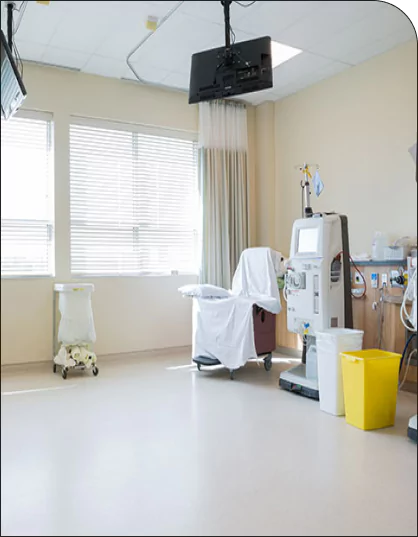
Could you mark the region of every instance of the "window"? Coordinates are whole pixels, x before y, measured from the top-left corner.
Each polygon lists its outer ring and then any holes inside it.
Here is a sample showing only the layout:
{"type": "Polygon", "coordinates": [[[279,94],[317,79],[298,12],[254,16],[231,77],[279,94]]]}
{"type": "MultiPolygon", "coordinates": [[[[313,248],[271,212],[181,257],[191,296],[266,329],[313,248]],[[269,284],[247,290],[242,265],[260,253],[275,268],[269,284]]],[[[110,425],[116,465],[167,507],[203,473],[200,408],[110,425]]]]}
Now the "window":
{"type": "Polygon", "coordinates": [[[1,120],[1,277],[28,276],[50,276],[54,274],[53,243],[53,171],[52,126],[51,117],[45,114],[27,113],[23,112],[7,121],[1,120]]]}
{"type": "Polygon", "coordinates": [[[191,139],[185,139],[129,126],[116,126],[79,120],[70,125],[71,240],[71,270],[74,275],[123,275],[184,273],[197,272],[197,224],[198,216],[197,173],[197,143],[191,139]]]}

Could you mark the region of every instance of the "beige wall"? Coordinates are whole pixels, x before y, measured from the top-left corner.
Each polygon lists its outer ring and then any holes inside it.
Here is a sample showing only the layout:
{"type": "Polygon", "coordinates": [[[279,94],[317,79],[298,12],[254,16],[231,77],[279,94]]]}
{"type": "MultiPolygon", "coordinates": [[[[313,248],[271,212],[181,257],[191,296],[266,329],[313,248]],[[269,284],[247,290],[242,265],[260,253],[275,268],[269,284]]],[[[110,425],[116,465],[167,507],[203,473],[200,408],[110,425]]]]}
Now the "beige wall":
{"type": "MultiPolygon", "coordinates": [[[[287,255],[293,220],[300,217],[300,178],[293,165],[306,161],[319,162],[326,189],[320,199],[314,199],[314,210],[334,210],[349,215],[352,252],[370,251],[374,230],[388,231],[393,237],[416,233],[417,211],[415,169],[407,150],[416,139],[417,127],[416,120],[417,62],[416,43],[409,43],[275,104],[267,103],[248,111],[250,155],[252,240],[254,244],[274,246],[287,255]]],[[[25,65],[25,82],[29,94],[25,108],[53,112],[55,125],[56,281],[70,281],[69,180],[68,128],[70,115],[75,115],[151,125],[196,132],[198,119],[197,108],[189,105],[184,94],[143,87],[130,83],[51,68],[25,65]]],[[[98,338],[96,349],[99,355],[184,345],[191,343],[191,303],[178,295],[177,288],[192,278],[183,276],[162,278],[95,278],[94,310],[98,338]]],[[[47,360],[51,358],[52,338],[52,279],[1,280],[1,364],[47,360]]]]}
{"type": "MultiPolygon", "coordinates": [[[[71,281],[70,267],[69,200],[69,131],[70,115],[157,126],[196,133],[198,129],[198,112],[196,106],[189,106],[185,94],[141,86],[135,83],[82,74],[66,70],[26,64],[24,74],[28,97],[25,103],[25,109],[52,112],[54,117],[55,169],[55,187],[56,279],[1,279],[1,364],[36,362],[52,359],[53,321],[53,283],[71,281]]],[[[96,352],[101,355],[189,345],[191,341],[191,301],[181,298],[177,290],[180,286],[197,280],[192,276],[173,276],[167,277],[88,278],[97,287],[93,297],[93,303],[97,335],[96,352]]],[[[255,170],[254,137],[255,109],[248,107],[249,140],[249,171],[253,190],[255,170]]],[[[251,205],[252,237],[255,238],[255,211],[251,205]]]]}
{"type": "MultiPolygon", "coordinates": [[[[321,175],[326,187],[320,199],[312,198],[315,211],[328,210],[347,214],[349,220],[352,253],[370,252],[374,231],[388,232],[393,238],[405,235],[416,235],[417,203],[417,187],[415,179],[415,166],[407,150],[417,140],[417,43],[411,42],[276,103],[275,109],[276,201],[275,235],[276,246],[284,252],[288,252],[293,221],[301,215],[300,174],[293,169],[295,165],[306,161],[321,164],[321,175]]],[[[265,178],[257,176],[257,183],[265,178]]],[[[270,238],[266,236],[258,240],[270,238]]]]}
{"type": "MultiPolygon", "coordinates": [[[[25,105],[26,109],[52,112],[54,116],[55,178],[56,278],[1,280],[1,363],[6,364],[48,360],[52,358],[52,305],[54,281],[71,281],[70,266],[69,201],[69,122],[72,115],[159,126],[166,128],[196,132],[198,128],[197,107],[188,105],[186,95],[176,92],[166,92],[153,88],[141,87],[137,84],[77,73],[60,69],[42,67],[26,64],[24,73],[28,96],[25,105]]],[[[96,350],[100,355],[185,345],[191,342],[191,302],[181,298],[177,290],[179,286],[194,280],[191,276],[176,277],[120,278],[89,278],[96,286],[93,300],[97,337],[96,350]]]]}
{"type": "Polygon", "coordinates": [[[275,106],[273,102],[266,102],[256,108],[255,129],[256,144],[255,142],[256,161],[255,202],[256,230],[256,245],[263,246],[275,247],[275,136],[275,106]]]}

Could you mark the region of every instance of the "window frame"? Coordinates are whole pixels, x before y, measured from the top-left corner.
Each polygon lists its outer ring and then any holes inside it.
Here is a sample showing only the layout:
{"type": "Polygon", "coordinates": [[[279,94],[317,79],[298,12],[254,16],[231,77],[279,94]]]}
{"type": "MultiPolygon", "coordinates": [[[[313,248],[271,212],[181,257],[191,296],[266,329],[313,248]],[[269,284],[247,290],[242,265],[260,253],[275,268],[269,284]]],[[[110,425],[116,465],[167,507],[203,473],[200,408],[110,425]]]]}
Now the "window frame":
{"type": "MultiPolygon", "coordinates": [[[[0,274],[1,280],[22,280],[45,279],[53,279],[56,277],[55,240],[56,226],[55,203],[55,129],[54,114],[50,112],[27,109],[19,109],[10,120],[17,118],[32,120],[44,121],[49,123],[47,143],[49,154],[48,158],[49,170],[49,178],[48,191],[50,219],[46,225],[50,236],[49,246],[51,255],[50,258],[50,272],[47,274],[40,274],[36,273],[28,274],[0,274]]],[[[24,219],[16,219],[16,221],[24,222],[24,219]]]]}
{"type": "MultiPolygon", "coordinates": [[[[69,119],[69,204],[71,209],[71,146],[70,131],[72,126],[80,126],[120,131],[129,133],[133,135],[136,134],[171,138],[193,142],[196,150],[196,188],[198,192],[199,163],[198,162],[198,132],[137,123],[132,123],[124,121],[108,120],[75,115],[71,115],[69,119]]],[[[72,226],[71,213],[70,216],[69,224],[70,244],[70,265],[69,269],[72,278],[106,278],[110,279],[117,278],[137,278],[185,276],[190,276],[197,277],[199,273],[199,269],[197,266],[195,271],[166,271],[144,270],[139,272],[105,273],[74,271],[72,267],[72,242],[71,238],[72,226]]],[[[198,255],[200,236],[200,227],[198,222],[196,222],[196,254],[198,255]]],[[[139,228],[136,225],[132,227],[132,234],[139,228]]]]}

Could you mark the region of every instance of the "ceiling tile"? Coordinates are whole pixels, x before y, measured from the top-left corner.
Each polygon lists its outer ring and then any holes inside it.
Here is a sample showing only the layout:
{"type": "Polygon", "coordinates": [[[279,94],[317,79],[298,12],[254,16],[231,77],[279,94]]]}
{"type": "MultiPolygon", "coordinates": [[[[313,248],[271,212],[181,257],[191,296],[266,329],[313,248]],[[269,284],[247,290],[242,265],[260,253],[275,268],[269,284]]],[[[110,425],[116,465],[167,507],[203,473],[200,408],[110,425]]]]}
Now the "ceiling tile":
{"type": "Polygon", "coordinates": [[[137,18],[126,20],[125,17],[116,18],[114,23],[104,39],[95,51],[98,55],[115,59],[126,59],[127,56],[140,41],[150,33],[145,26],[146,19],[137,19],[137,18]]]}
{"type": "Polygon", "coordinates": [[[53,65],[60,66],[77,69],[82,69],[86,63],[90,56],[89,54],[48,46],[42,58],[42,62],[47,63],[53,65]]]}
{"type": "Polygon", "coordinates": [[[117,60],[96,55],[92,55],[88,61],[84,65],[82,70],[89,73],[104,76],[117,78],[121,78],[126,70],[126,63],[121,60],[117,60]]]}
{"type": "Polygon", "coordinates": [[[190,68],[192,51],[182,48],[177,49],[173,47],[167,49],[162,46],[152,48],[152,47],[146,45],[133,55],[132,62],[136,65],[140,65],[144,69],[152,69],[154,66],[161,69],[164,69],[169,72],[174,71],[183,73],[190,72],[190,68]]]}
{"type": "MultiPolygon", "coordinates": [[[[163,81],[170,73],[170,71],[166,69],[162,69],[154,65],[135,62],[133,65],[140,78],[150,83],[154,83],[158,84],[163,82],[163,81]]],[[[134,74],[125,63],[125,69],[122,77],[133,80],[137,80],[134,74]]]]}
{"type": "MultiPolygon", "coordinates": [[[[224,24],[224,13],[222,5],[217,1],[185,1],[181,7],[179,12],[204,20],[222,25],[224,24]]],[[[231,13],[231,22],[233,26],[237,20],[241,19],[245,16],[251,15],[256,9],[255,5],[248,8],[243,8],[234,2],[231,6],[230,15],[231,13]]],[[[265,2],[256,2],[259,6],[265,2]]]]}
{"type": "MultiPolygon", "coordinates": [[[[156,1],[152,1],[139,2],[135,2],[138,4],[142,4],[148,8],[146,9],[151,9],[150,14],[160,15],[161,16],[166,14],[178,4],[178,0],[165,1],[167,0],[156,1]]],[[[128,4],[131,2],[127,2],[128,4]]]]}
{"type": "Polygon", "coordinates": [[[326,2],[311,1],[273,1],[263,2],[253,13],[249,13],[243,18],[236,21],[232,21],[232,25],[235,30],[239,29],[253,34],[264,35],[270,35],[273,39],[278,40],[282,31],[294,24],[299,20],[326,4],[326,2]]]}
{"type": "Polygon", "coordinates": [[[41,61],[44,53],[46,49],[46,45],[30,42],[19,39],[17,39],[16,44],[19,54],[22,60],[37,61],[41,61]]]}
{"type": "Polygon", "coordinates": [[[135,54],[132,58],[133,63],[141,62],[147,65],[151,63],[161,68],[181,73],[188,73],[190,69],[191,57],[193,53],[210,47],[208,45],[213,37],[218,32],[219,27],[215,24],[200,20],[196,20],[186,15],[178,14],[173,20],[168,22],[157,31],[135,54]]]}
{"type": "Polygon", "coordinates": [[[334,35],[356,22],[361,20],[371,13],[375,13],[385,4],[375,1],[351,1],[328,2],[323,6],[317,9],[280,33],[279,38],[280,42],[299,48],[306,50],[312,45],[322,40],[326,37],[334,35]]]}
{"type": "Polygon", "coordinates": [[[158,2],[139,0],[134,1],[114,0],[105,0],[99,3],[94,0],[83,0],[81,7],[80,1],[70,0],[65,1],[59,0],[59,2],[54,2],[66,7],[67,14],[74,13],[80,15],[81,10],[89,15],[94,13],[98,21],[104,16],[108,17],[109,12],[114,16],[124,12],[128,19],[139,15],[144,16],[153,15],[161,17],[167,14],[169,10],[173,8],[178,2],[176,1],[164,1],[158,2]]]}
{"type": "Polygon", "coordinates": [[[58,25],[54,34],[49,43],[51,46],[76,51],[87,53],[94,53],[104,41],[111,31],[113,22],[112,11],[108,9],[100,10],[100,16],[93,11],[79,12],[68,15],[65,20],[58,25]]]}
{"type": "Polygon", "coordinates": [[[308,79],[304,80],[301,79],[297,82],[304,83],[304,87],[308,87],[321,81],[332,77],[352,67],[351,65],[334,61],[320,69],[316,70],[309,75],[308,79]]]}
{"type": "Polygon", "coordinates": [[[53,2],[48,6],[42,5],[35,2],[29,2],[16,35],[18,40],[20,38],[26,41],[41,44],[48,44],[55,32],[58,25],[65,17],[65,12],[58,2],[53,2]]]}
{"type": "Polygon", "coordinates": [[[338,62],[331,62],[325,66],[310,73],[310,75],[293,81],[285,85],[275,87],[274,91],[277,99],[287,96],[307,88],[321,81],[332,77],[352,67],[351,65],[338,62]]]}
{"type": "MultiPolygon", "coordinates": [[[[356,64],[392,48],[406,40],[416,38],[411,23],[400,10],[383,1],[309,1],[258,1],[246,9],[234,3],[231,7],[231,22],[238,42],[270,34],[273,39],[304,49],[303,53],[274,69],[274,89],[246,95],[241,98],[256,103],[290,94],[347,68],[346,64],[356,64]]],[[[145,22],[148,15],[163,16],[177,5],[177,1],[126,1],[122,0],[92,1],[53,1],[47,7],[30,1],[16,37],[21,56],[25,59],[82,69],[106,76],[134,78],[125,63],[126,56],[147,34],[145,22]]],[[[219,2],[211,1],[186,1],[166,23],[133,55],[132,60],[142,77],[155,84],[161,83],[179,87],[188,87],[192,53],[224,45],[223,9],[219,2]]]]}
{"type": "Polygon", "coordinates": [[[399,31],[411,32],[412,27],[411,22],[401,11],[390,5],[386,4],[383,8],[347,28],[336,35],[327,38],[317,44],[310,47],[311,51],[342,61],[347,61],[351,53],[399,31]]]}
{"type": "Polygon", "coordinates": [[[276,88],[281,86],[285,86],[293,82],[305,79],[307,80],[312,73],[322,68],[331,63],[330,60],[307,52],[302,52],[302,53],[289,60],[275,68],[273,72],[274,87],[276,88]]]}
{"type": "Polygon", "coordinates": [[[186,47],[194,52],[205,46],[212,41],[214,34],[219,31],[219,25],[214,23],[202,20],[180,13],[178,13],[158,30],[154,37],[157,43],[163,41],[165,48],[168,48],[167,43],[174,43],[181,48],[186,47]]]}
{"type": "Polygon", "coordinates": [[[380,54],[384,53],[401,44],[413,39],[415,37],[412,25],[410,31],[400,30],[384,38],[362,47],[346,54],[345,57],[348,62],[354,65],[360,63],[380,54]]]}
{"type": "MultiPolygon", "coordinates": [[[[218,25],[213,35],[211,42],[207,44],[207,48],[216,48],[225,46],[225,32],[222,26],[218,25]]],[[[248,33],[238,29],[235,29],[233,37],[232,35],[232,40],[238,43],[242,41],[245,41],[257,38],[260,35],[252,34],[248,33]]],[[[198,52],[198,50],[195,51],[198,52]]]]}

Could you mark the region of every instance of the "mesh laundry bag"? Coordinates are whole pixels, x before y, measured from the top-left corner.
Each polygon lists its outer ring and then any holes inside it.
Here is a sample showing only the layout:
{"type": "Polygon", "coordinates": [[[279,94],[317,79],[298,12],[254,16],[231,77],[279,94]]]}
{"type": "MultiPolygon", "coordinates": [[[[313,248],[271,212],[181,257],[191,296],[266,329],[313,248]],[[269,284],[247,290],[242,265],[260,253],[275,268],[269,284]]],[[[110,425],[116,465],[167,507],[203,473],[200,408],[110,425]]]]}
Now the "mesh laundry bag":
{"type": "Polygon", "coordinates": [[[58,339],[61,344],[65,346],[70,345],[84,345],[96,342],[96,336],[93,315],[91,300],[91,295],[95,287],[91,284],[57,284],[54,289],[59,292],[59,308],[61,317],[58,334],[58,339]]]}

